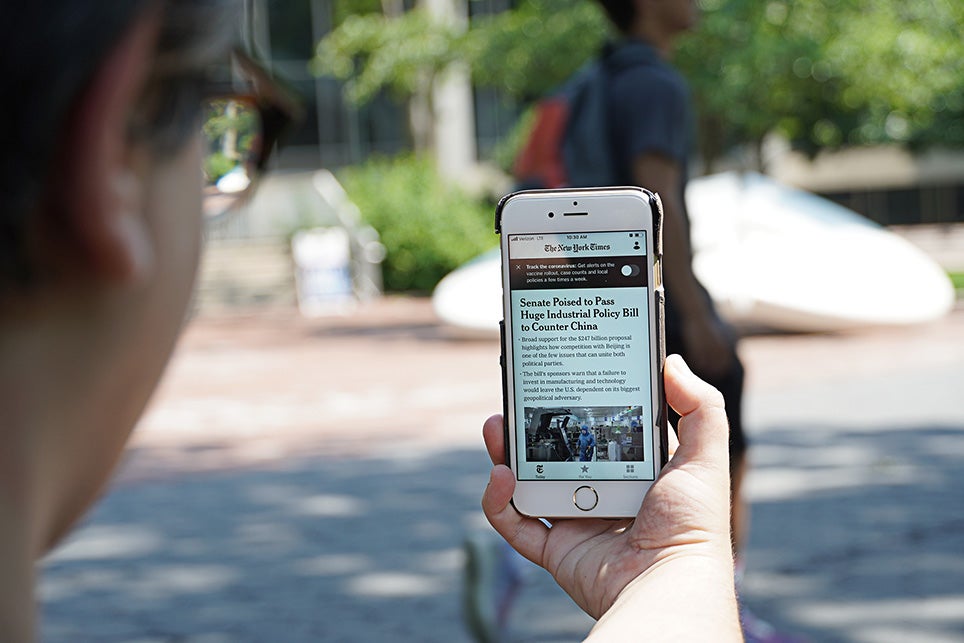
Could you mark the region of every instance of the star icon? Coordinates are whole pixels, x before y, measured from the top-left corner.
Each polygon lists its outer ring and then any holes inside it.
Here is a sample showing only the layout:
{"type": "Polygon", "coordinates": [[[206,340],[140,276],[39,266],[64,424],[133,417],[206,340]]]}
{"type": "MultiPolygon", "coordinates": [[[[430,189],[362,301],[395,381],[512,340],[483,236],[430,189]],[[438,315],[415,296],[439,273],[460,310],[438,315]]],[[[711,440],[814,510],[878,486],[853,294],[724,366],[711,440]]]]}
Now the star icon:
{"type": "Polygon", "coordinates": [[[587,473],[589,469],[590,468],[586,465],[584,465],[581,467],[582,473],[587,473]]]}

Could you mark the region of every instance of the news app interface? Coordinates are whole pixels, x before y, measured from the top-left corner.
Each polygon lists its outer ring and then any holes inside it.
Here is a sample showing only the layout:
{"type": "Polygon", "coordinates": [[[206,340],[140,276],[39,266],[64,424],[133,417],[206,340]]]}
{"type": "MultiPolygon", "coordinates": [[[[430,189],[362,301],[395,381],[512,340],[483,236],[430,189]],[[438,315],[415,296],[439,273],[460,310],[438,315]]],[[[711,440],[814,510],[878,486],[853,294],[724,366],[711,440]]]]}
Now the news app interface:
{"type": "Polygon", "coordinates": [[[518,446],[518,475],[519,480],[655,480],[652,404],[650,396],[651,360],[646,231],[514,234],[507,239],[514,380],[513,384],[516,438],[518,446]]]}

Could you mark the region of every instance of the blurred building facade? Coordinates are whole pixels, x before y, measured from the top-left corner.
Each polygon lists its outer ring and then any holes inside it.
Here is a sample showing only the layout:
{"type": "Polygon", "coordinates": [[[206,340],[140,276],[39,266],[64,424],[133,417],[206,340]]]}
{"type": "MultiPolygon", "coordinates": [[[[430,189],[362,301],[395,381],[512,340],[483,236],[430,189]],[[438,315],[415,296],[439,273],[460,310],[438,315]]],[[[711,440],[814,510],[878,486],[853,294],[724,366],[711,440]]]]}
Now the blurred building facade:
{"type": "MultiPolygon", "coordinates": [[[[305,121],[290,137],[279,158],[281,169],[336,169],[363,161],[373,154],[392,155],[410,148],[405,108],[385,93],[364,106],[351,105],[343,96],[341,83],[333,78],[314,76],[308,69],[316,44],[334,27],[334,0],[250,0],[254,9],[252,33],[257,52],[302,95],[307,109],[305,121]]],[[[884,225],[964,223],[964,153],[936,152],[914,155],[897,148],[846,151],[807,159],[778,147],[767,166],[776,178],[830,198],[884,225]]],[[[465,77],[450,80],[439,103],[446,105],[436,126],[438,139],[446,141],[440,166],[457,173],[480,159],[489,159],[496,144],[510,131],[518,114],[492,90],[472,88],[465,77]]],[[[512,8],[519,0],[419,0],[444,19],[468,21],[512,8]]],[[[410,9],[416,0],[395,0],[410,9]]]]}
{"type": "Polygon", "coordinates": [[[769,172],[776,178],[787,183],[805,188],[829,198],[884,225],[890,226],[922,224],[950,224],[964,222],[964,152],[934,149],[916,153],[894,146],[890,147],[856,148],[821,154],[811,160],[786,148],[774,155],[769,172]]]}
{"type": "MultiPolygon", "coordinates": [[[[300,128],[289,137],[280,157],[281,168],[299,169],[321,167],[334,169],[363,161],[372,154],[396,154],[410,148],[405,109],[388,94],[380,95],[364,106],[351,105],[343,96],[341,82],[329,77],[316,77],[309,70],[309,63],[315,52],[315,46],[334,27],[334,0],[252,0],[254,20],[251,31],[258,54],[277,72],[290,82],[305,100],[307,115],[300,128]]],[[[460,109],[448,110],[439,125],[450,152],[471,156],[473,160],[489,156],[493,147],[513,124],[516,115],[491,91],[460,87],[457,80],[448,87],[442,102],[462,107],[463,114],[457,113],[460,109]],[[470,137],[466,140],[457,132],[466,128],[470,137]]],[[[477,17],[503,11],[514,4],[514,0],[428,0],[425,4],[442,19],[468,21],[477,17]]],[[[403,0],[407,9],[416,3],[412,0],[403,0]]]]}

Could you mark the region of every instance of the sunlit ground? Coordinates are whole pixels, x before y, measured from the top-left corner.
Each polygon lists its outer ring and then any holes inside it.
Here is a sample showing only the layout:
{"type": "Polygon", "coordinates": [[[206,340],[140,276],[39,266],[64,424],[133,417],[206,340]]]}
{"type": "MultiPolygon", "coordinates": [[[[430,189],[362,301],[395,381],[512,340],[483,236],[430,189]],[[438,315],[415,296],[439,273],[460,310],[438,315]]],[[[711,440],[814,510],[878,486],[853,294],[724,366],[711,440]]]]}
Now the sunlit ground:
{"type": "MultiPolygon", "coordinates": [[[[80,529],[45,563],[41,583],[44,641],[468,641],[460,619],[461,543],[467,532],[484,527],[477,503],[489,468],[478,437],[482,419],[501,408],[497,340],[454,340],[435,324],[426,301],[392,299],[360,311],[356,317],[309,321],[285,314],[194,322],[111,490],[80,529]]],[[[741,349],[748,366],[747,417],[754,467],[747,486],[754,514],[743,596],[761,617],[820,641],[947,641],[964,636],[964,375],[964,310],[928,327],[826,336],[758,336],[746,340],[741,349]]],[[[592,623],[542,574],[533,572],[519,600],[508,639],[519,641],[580,640],[592,623]]]]}

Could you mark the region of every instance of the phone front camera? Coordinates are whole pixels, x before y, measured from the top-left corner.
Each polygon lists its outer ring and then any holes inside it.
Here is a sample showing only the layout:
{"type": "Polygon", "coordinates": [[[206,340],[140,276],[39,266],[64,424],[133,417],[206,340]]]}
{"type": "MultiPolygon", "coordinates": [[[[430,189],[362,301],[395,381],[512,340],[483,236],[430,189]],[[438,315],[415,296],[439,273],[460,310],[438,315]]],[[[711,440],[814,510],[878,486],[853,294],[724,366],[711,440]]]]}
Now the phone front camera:
{"type": "Polygon", "coordinates": [[[578,206],[578,202],[577,201],[573,201],[573,206],[578,206]]]}
{"type": "Polygon", "coordinates": [[[553,218],[554,217],[554,213],[553,212],[549,212],[548,215],[549,218],[553,218]]]}

